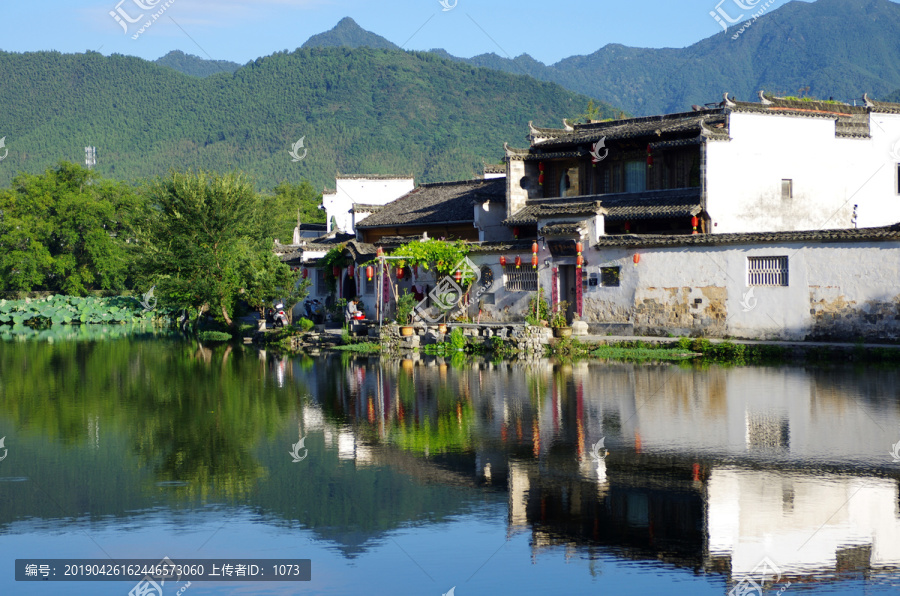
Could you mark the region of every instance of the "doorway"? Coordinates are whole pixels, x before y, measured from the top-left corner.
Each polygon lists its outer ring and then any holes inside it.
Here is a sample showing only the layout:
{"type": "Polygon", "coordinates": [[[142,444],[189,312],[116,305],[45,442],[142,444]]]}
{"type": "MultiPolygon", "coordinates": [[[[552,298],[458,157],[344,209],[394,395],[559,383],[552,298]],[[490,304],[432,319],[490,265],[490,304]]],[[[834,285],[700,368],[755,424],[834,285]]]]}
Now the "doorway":
{"type": "Polygon", "coordinates": [[[576,299],[577,301],[576,282],[577,278],[575,265],[559,265],[559,272],[558,280],[559,288],[559,298],[560,302],[564,301],[567,303],[566,314],[566,318],[567,324],[571,325],[574,319],[574,315],[577,310],[576,299]]]}

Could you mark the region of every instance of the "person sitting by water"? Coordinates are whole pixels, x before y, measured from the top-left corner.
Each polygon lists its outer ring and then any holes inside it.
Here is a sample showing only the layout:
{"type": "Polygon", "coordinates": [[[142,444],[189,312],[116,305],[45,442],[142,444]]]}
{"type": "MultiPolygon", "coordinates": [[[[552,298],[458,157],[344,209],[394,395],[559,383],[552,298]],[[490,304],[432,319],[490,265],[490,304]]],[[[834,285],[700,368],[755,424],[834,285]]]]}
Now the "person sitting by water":
{"type": "Polygon", "coordinates": [[[353,299],[347,302],[344,313],[346,322],[349,323],[353,320],[355,315],[358,311],[357,306],[359,299],[358,297],[354,297],[353,299]]]}

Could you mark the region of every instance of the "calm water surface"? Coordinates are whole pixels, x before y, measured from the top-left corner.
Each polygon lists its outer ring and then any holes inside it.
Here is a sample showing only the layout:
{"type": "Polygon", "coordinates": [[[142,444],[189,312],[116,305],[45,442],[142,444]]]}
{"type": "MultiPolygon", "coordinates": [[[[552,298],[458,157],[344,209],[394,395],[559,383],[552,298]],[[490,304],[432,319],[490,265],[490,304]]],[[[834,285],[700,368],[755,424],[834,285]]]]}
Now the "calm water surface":
{"type": "MultiPolygon", "coordinates": [[[[778,594],[894,594],[900,590],[900,466],[890,452],[900,440],[900,371],[875,368],[733,367],[589,362],[570,364],[352,358],[340,355],[286,359],[245,347],[206,347],[175,339],[118,338],[102,341],[0,342],[0,434],[9,453],[0,463],[0,594],[127,596],[135,582],[27,583],[13,581],[13,560],[25,558],[305,558],[313,560],[311,583],[193,583],[183,594],[409,594],[466,596],[472,594],[778,594]],[[294,462],[290,451],[303,438],[302,461],[294,462]],[[773,567],[764,581],[758,565],[766,558],[773,567]]],[[[176,595],[185,585],[168,581],[162,593],[176,595]]]]}

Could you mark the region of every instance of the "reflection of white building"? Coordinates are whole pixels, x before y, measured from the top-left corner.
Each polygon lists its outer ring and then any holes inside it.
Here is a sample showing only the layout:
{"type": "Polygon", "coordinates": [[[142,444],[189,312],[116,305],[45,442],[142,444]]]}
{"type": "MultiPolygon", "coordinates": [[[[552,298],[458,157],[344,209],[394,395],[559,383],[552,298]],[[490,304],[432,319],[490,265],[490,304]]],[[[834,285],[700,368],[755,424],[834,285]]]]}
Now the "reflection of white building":
{"type": "Polygon", "coordinates": [[[833,475],[826,477],[802,473],[720,467],[712,470],[707,486],[709,552],[711,557],[730,557],[732,577],[750,573],[765,556],[784,573],[799,575],[860,568],[882,569],[900,566],[900,516],[898,512],[898,485],[896,481],[881,478],[833,475]]]}
{"type": "Polygon", "coordinates": [[[414,180],[412,176],[337,176],[335,190],[323,192],[323,205],[327,214],[327,231],[332,233],[332,218],[337,223],[337,231],[345,233],[355,233],[354,225],[376,209],[412,191],[414,187],[414,180]],[[361,206],[355,209],[354,205],[361,206]]]}

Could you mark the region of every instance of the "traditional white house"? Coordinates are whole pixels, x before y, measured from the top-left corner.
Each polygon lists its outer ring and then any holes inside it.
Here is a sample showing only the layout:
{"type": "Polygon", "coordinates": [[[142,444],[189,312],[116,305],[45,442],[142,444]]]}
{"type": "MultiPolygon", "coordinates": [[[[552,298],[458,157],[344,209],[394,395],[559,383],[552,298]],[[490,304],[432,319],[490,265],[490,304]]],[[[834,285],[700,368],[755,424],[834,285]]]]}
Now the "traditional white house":
{"type": "Polygon", "coordinates": [[[328,232],[355,233],[355,224],[384,205],[410,192],[414,187],[414,180],[412,176],[338,175],[335,182],[335,189],[324,191],[323,196],[323,206],[327,214],[328,232]],[[335,223],[338,229],[332,228],[335,223]]]}
{"type": "Polygon", "coordinates": [[[760,103],[725,101],[685,113],[575,125],[562,129],[530,128],[529,149],[506,149],[509,166],[508,223],[521,231],[520,237],[543,236],[542,227],[555,221],[572,223],[595,219],[591,237],[583,233],[581,239],[591,244],[604,234],[636,233],[687,234],[695,229],[691,218],[697,216],[697,231],[704,233],[742,233],[876,227],[900,222],[900,105],[866,100],[859,107],[832,101],[792,100],[760,95],[760,103]]]}

